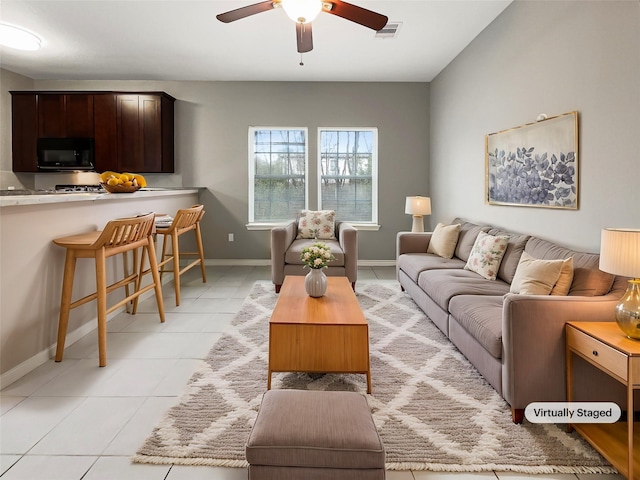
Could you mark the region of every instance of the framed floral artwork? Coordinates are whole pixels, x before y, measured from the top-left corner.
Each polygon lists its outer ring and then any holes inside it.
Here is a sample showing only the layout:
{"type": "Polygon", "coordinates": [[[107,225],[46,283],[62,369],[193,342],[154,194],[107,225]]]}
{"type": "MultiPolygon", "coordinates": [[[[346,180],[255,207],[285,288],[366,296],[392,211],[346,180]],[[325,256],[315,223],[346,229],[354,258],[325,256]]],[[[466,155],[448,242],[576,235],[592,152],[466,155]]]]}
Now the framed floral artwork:
{"type": "Polygon", "coordinates": [[[486,203],[497,205],[509,205],[566,209],[578,209],[578,112],[574,111],[510,129],[486,135],[485,176],[486,203]]]}

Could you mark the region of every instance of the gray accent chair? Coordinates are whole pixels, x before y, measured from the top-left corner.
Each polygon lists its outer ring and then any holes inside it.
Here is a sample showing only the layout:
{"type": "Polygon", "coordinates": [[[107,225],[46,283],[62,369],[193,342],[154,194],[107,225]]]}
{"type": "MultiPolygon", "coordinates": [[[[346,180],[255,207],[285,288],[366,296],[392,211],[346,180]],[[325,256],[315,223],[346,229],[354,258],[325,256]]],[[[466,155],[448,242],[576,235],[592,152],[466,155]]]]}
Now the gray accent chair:
{"type": "Polygon", "coordinates": [[[347,222],[336,222],[335,229],[335,240],[296,239],[298,231],[296,220],[285,225],[276,227],[271,230],[271,275],[275,288],[276,293],[279,293],[282,284],[286,275],[306,275],[309,271],[304,265],[301,259],[302,249],[318,241],[326,243],[330,248],[335,258],[324,271],[329,276],[346,276],[354,289],[357,280],[358,260],[358,248],[357,229],[347,222]]]}

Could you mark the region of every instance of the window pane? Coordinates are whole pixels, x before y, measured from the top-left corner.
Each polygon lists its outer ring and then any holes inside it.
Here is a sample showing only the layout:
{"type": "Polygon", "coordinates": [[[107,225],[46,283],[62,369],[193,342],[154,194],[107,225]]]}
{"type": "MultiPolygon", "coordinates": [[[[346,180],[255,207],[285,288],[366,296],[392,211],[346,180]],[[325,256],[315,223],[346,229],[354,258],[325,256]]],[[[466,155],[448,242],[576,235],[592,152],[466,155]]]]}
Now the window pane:
{"type": "Polygon", "coordinates": [[[375,157],[377,148],[374,130],[320,130],[320,163],[319,168],[321,209],[335,209],[340,220],[359,222],[376,222],[374,205],[377,200],[377,194],[374,182],[375,157]]]}
{"type": "Polygon", "coordinates": [[[253,210],[250,214],[250,222],[263,222],[287,220],[295,217],[298,211],[305,208],[306,192],[306,130],[290,129],[255,129],[253,133],[253,149],[251,161],[253,165],[253,206],[253,210]]]}

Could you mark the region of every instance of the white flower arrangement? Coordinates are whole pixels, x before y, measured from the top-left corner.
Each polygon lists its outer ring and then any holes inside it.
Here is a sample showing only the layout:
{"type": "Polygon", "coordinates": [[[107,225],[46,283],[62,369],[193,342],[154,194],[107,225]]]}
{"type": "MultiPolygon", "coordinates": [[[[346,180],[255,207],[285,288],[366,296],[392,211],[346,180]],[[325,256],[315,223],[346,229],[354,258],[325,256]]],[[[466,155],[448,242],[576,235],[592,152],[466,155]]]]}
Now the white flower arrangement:
{"type": "Polygon", "coordinates": [[[314,269],[319,269],[328,267],[329,262],[333,261],[335,258],[327,244],[321,242],[317,242],[310,246],[303,248],[301,255],[301,259],[305,264],[305,266],[314,269]]]}

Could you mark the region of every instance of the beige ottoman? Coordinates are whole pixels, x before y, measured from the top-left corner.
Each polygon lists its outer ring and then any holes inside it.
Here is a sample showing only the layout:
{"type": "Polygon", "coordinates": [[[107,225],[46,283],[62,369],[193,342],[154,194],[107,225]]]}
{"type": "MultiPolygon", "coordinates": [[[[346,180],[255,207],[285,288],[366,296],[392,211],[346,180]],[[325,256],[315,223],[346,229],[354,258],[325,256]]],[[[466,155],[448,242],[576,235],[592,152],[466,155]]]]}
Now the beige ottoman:
{"type": "Polygon", "coordinates": [[[270,390],[264,395],[260,409],[246,446],[246,458],[249,464],[249,480],[256,480],[324,480],[385,480],[385,456],[384,447],[376,429],[365,396],[352,392],[319,392],[295,390],[270,390]]]}

